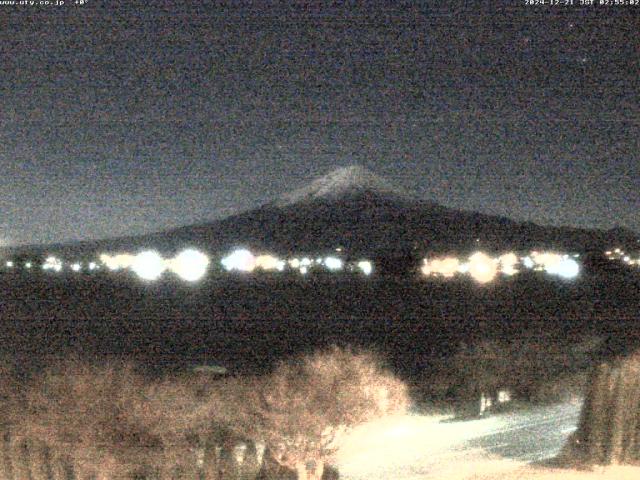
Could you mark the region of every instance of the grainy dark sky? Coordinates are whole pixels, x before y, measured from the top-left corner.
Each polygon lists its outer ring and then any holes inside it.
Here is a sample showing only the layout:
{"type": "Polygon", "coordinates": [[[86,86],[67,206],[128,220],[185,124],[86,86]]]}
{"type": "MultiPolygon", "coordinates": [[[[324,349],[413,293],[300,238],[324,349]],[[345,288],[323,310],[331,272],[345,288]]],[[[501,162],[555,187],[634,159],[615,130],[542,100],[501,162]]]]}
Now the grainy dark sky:
{"type": "Polygon", "coordinates": [[[12,244],[95,238],[137,233],[214,218],[263,203],[341,165],[359,164],[445,205],[545,223],[607,228],[617,223],[640,231],[640,7],[530,7],[523,1],[350,2],[348,7],[327,6],[332,2],[116,2],[90,0],[82,7],[69,0],[64,7],[0,6],[0,239],[12,244]]]}

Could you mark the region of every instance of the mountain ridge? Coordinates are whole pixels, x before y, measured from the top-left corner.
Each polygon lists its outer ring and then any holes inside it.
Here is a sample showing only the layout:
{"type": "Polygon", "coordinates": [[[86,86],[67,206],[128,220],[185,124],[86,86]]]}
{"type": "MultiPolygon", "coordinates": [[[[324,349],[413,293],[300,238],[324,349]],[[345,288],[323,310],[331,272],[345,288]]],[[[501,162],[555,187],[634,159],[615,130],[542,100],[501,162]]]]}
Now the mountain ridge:
{"type": "Polygon", "coordinates": [[[606,249],[616,243],[637,245],[638,235],[628,229],[618,228],[606,230],[543,226],[530,222],[520,222],[506,217],[453,209],[423,198],[360,166],[354,165],[336,169],[257,208],[238,213],[218,220],[174,228],[148,234],[54,245],[28,246],[6,249],[10,251],[88,251],[157,249],[168,252],[189,246],[220,252],[242,245],[278,253],[327,251],[339,246],[358,254],[399,251],[431,252],[476,249],[491,249],[560,248],[574,251],[606,249]]]}

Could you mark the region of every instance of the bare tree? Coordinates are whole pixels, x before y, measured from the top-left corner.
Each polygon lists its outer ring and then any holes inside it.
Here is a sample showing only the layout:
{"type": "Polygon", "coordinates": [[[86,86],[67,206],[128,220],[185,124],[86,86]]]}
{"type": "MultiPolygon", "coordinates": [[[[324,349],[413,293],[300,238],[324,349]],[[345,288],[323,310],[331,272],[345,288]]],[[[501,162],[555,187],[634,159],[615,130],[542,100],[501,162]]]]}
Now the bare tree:
{"type": "Polygon", "coordinates": [[[277,462],[296,471],[299,480],[314,480],[322,478],[325,463],[339,446],[341,436],[352,427],[379,417],[405,412],[409,405],[409,400],[406,386],[382,367],[378,359],[370,353],[355,353],[349,350],[334,347],[328,350],[280,363],[273,374],[264,379],[256,379],[254,393],[246,396],[252,400],[246,402],[247,410],[243,422],[250,421],[251,434],[264,442],[277,462]]]}

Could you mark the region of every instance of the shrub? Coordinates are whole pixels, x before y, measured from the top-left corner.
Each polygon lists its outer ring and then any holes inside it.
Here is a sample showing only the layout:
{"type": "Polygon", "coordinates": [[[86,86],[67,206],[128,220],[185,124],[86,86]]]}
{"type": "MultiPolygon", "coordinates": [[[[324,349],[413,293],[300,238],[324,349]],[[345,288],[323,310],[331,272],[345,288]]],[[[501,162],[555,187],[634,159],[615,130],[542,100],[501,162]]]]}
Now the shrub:
{"type": "Polygon", "coordinates": [[[48,445],[53,457],[70,461],[80,477],[94,474],[101,478],[125,478],[144,468],[150,453],[161,449],[160,440],[132,415],[136,405],[144,402],[144,379],[136,373],[130,364],[114,362],[100,368],[77,361],[69,361],[61,365],[48,369],[33,380],[25,392],[23,410],[15,413],[13,435],[15,439],[36,439],[48,445]]]}
{"type": "Polygon", "coordinates": [[[592,352],[599,343],[599,339],[592,337],[582,337],[563,339],[540,335],[533,337],[525,337],[509,341],[481,340],[471,345],[462,344],[460,349],[451,359],[447,367],[434,368],[424,381],[427,385],[422,387],[425,394],[443,397],[448,391],[452,391],[457,399],[465,400],[474,399],[482,392],[489,393],[504,387],[512,389],[518,397],[537,402],[552,402],[570,400],[580,395],[584,381],[584,375],[591,363],[592,352]]]}
{"type": "Polygon", "coordinates": [[[246,404],[250,412],[245,414],[245,420],[252,419],[252,434],[265,442],[277,462],[298,472],[298,479],[321,479],[325,464],[339,445],[341,435],[351,428],[373,419],[388,415],[404,413],[410,404],[406,386],[382,367],[380,361],[371,353],[356,353],[349,350],[334,347],[328,350],[280,363],[272,374],[263,380],[257,380],[252,402],[246,404]]]}
{"type": "Polygon", "coordinates": [[[77,478],[114,479],[149,478],[197,478],[205,474],[211,479],[226,475],[255,478],[260,470],[265,447],[267,457],[283,467],[297,472],[298,479],[321,478],[324,466],[339,444],[340,435],[352,427],[372,419],[406,411],[409,402],[406,386],[384,369],[374,355],[333,348],[325,351],[281,362],[272,374],[261,377],[216,378],[202,375],[176,375],[152,381],[139,373],[130,363],[113,361],[99,367],[75,359],[47,368],[22,385],[9,373],[0,376],[4,420],[11,432],[12,461],[18,477],[30,475],[28,471],[55,471],[64,478],[73,469],[77,478]],[[238,451],[245,461],[233,459],[238,451]]]}

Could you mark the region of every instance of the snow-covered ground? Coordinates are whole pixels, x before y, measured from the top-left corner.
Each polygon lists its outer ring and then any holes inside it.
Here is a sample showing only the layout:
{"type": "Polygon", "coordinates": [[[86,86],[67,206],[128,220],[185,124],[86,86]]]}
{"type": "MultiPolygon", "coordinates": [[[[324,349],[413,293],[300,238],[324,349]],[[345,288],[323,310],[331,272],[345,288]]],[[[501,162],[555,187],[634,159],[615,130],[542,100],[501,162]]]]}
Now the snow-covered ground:
{"type": "MultiPolygon", "coordinates": [[[[446,417],[411,415],[387,419],[362,426],[349,436],[334,459],[343,479],[348,480],[405,480],[450,479],[536,478],[540,475],[553,474],[552,470],[529,466],[531,462],[551,458],[557,455],[571,433],[575,430],[579,418],[580,402],[532,408],[522,411],[502,414],[480,419],[456,421],[446,417]]],[[[563,476],[570,472],[562,470],[563,476]]]]}

